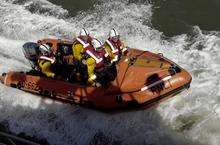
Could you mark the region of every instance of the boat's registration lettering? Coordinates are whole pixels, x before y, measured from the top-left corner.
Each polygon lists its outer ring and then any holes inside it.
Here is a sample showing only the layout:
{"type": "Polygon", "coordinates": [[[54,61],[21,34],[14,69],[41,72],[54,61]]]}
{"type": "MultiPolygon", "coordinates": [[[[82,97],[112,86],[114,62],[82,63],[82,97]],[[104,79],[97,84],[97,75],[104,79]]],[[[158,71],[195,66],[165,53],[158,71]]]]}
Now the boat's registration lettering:
{"type": "Polygon", "coordinates": [[[71,91],[67,91],[67,94],[68,98],[72,98],[73,99],[75,103],[81,103],[80,97],[75,96],[73,92],[71,91]]]}
{"type": "Polygon", "coordinates": [[[22,86],[24,86],[24,88],[32,90],[39,91],[39,87],[36,83],[32,82],[24,82],[23,81],[22,86]]]}

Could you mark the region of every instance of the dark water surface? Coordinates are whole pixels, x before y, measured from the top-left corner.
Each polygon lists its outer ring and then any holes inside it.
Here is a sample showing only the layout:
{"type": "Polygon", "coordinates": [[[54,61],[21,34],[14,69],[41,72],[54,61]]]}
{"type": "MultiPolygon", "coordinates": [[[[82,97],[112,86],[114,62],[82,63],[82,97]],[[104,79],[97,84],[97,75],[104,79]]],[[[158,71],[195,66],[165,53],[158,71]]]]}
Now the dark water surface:
{"type": "Polygon", "coordinates": [[[66,8],[71,16],[74,16],[78,13],[76,12],[82,11],[86,11],[93,8],[94,4],[98,1],[94,0],[48,0],[54,4],[59,5],[61,5],[65,10],[66,8]]]}
{"type": "MultiPolygon", "coordinates": [[[[150,0],[140,0],[138,1],[130,0],[129,3],[149,3],[153,4],[152,26],[158,30],[162,32],[167,36],[172,36],[180,34],[187,33],[191,30],[191,26],[195,26],[195,25],[199,26],[202,30],[215,31],[220,31],[220,0],[150,0]]],[[[55,4],[60,5],[64,8],[68,10],[70,15],[74,16],[78,13],[76,12],[92,10],[97,3],[102,2],[106,1],[86,0],[61,0],[63,1],[57,0],[48,0],[55,4]]]]}
{"type": "Polygon", "coordinates": [[[170,36],[173,35],[185,33],[190,30],[190,26],[196,25],[200,27],[200,29],[204,30],[213,31],[220,31],[220,0],[154,0],[154,10],[152,22],[155,27],[159,30],[170,36]]]}

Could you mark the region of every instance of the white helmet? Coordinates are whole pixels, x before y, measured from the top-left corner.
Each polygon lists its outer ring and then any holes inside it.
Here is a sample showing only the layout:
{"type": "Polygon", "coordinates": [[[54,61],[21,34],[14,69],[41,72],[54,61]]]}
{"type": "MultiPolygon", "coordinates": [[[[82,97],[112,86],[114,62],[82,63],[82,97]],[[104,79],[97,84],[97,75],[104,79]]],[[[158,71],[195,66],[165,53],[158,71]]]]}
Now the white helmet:
{"type": "Polygon", "coordinates": [[[92,43],[92,45],[95,49],[96,50],[100,50],[101,49],[103,44],[102,43],[100,40],[94,38],[91,43],[92,43]]]}
{"type": "Polygon", "coordinates": [[[119,34],[114,28],[110,30],[109,35],[110,38],[119,37],[119,34]]]}
{"type": "Polygon", "coordinates": [[[79,33],[80,36],[89,36],[90,34],[88,30],[84,28],[82,29],[81,30],[79,33]]]}
{"type": "Polygon", "coordinates": [[[39,47],[40,52],[43,54],[49,54],[53,51],[51,51],[51,47],[49,45],[45,44],[41,44],[39,47]]]}

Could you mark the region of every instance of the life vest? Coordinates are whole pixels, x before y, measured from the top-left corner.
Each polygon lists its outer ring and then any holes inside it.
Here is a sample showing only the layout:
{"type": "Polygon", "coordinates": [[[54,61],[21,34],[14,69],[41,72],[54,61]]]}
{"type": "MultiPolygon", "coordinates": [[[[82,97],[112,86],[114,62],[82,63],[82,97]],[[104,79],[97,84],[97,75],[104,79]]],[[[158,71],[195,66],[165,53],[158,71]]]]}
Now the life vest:
{"type": "Polygon", "coordinates": [[[80,35],[78,38],[77,36],[75,43],[73,44],[82,44],[84,48],[86,48],[91,45],[91,42],[93,38],[90,36],[88,36],[88,41],[87,41],[83,39],[82,38],[80,35]]]}
{"type": "Polygon", "coordinates": [[[86,41],[79,36],[79,37],[76,38],[76,43],[74,44],[82,44],[85,50],[85,54],[86,54],[95,60],[96,64],[96,68],[100,68],[104,66],[104,58],[105,54],[101,51],[102,52],[94,51],[96,50],[92,47],[91,42],[91,41],[93,38],[91,37],[90,36],[88,41],[86,41]]]}
{"type": "Polygon", "coordinates": [[[98,69],[104,66],[104,61],[105,53],[102,51],[94,51],[96,50],[92,47],[88,47],[85,52],[85,53],[95,60],[96,64],[96,68],[98,68],[98,69]]]}
{"type": "Polygon", "coordinates": [[[106,42],[110,47],[112,51],[113,54],[117,55],[121,54],[121,46],[122,44],[120,40],[119,40],[116,42],[112,41],[109,37],[108,41],[107,39],[106,42]]]}
{"type": "Polygon", "coordinates": [[[42,55],[41,55],[38,60],[41,61],[39,60],[43,60],[50,61],[52,65],[53,64],[57,61],[56,60],[55,57],[50,57],[42,55]]]}

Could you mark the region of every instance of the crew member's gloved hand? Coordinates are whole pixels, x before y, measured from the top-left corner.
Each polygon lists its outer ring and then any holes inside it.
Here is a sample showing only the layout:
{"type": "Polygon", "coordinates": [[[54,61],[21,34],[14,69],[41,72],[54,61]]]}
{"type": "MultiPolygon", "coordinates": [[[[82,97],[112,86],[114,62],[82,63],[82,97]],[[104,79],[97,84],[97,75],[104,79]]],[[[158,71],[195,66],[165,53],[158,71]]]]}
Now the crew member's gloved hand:
{"type": "Polygon", "coordinates": [[[128,53],[129,47],[128,46],[124,46],[122,49],[122,55],[126,55],[128,53]]]}
{"type": "Polygon", "coordinates": [[[118,56],[117,54],[114,58],[114,59],[111,60],[111,63],[119,61],[118,60],[118,56]]]}
{"type": "Polygon", "coordinates": [[[87,63],[85,59],[82,59],[82,62],[85,66],[87,63]]]}
{"type": "Polygon", "coordinates": [[[51,78],[55,78],[55,73],[51,73],[51,78]]]}
{"type": "Polygon", "coordinates": [[[91,82],[95,80],[97,77],[94,73],[90,78],[89,76],[89,81],[91,81],[91,82]]]}

